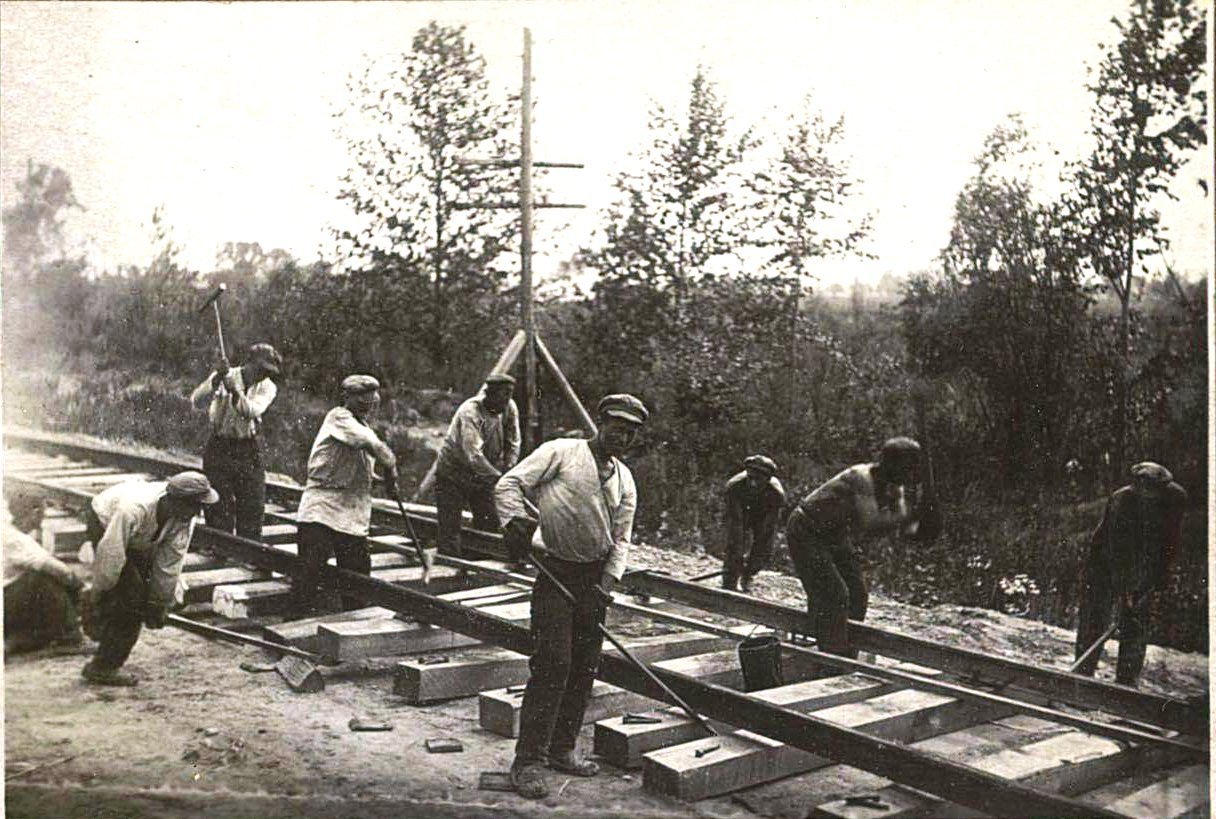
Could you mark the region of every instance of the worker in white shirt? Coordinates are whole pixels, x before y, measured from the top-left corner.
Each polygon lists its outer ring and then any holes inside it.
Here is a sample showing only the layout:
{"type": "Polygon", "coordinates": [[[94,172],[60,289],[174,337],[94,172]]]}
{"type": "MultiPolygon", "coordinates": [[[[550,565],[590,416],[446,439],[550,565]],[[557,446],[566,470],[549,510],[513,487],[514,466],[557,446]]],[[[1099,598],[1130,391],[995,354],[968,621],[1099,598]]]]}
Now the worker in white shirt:
{"type": "Polygon", "coordinates": [[[84,582],[70,567],[47,552],[31,534],[40,528],[44,512],[43,500],[28,492],[6,491],[5,505],[0,510],[0,529],[3,539],[4,585],[4,648],[6,657],[54,645],[77,647],[83,642],[76,605],[84,582]]]}
{"type": "Polygon", "coordinates": [[[270,377],[279,375],[282,361],[278,352],[269,344],[259,343],[251,346],[246,363],[233,369],[224,358],[216,368],[191,394],[191,403],[197,410],[207,409],[210,426],[210,435],[203,454],[203,469],[221,499],[206,510],[206,525],[250,539],[260,540],[264,512],[265,490],[265,474],[258,432],[262,417],[277,396],[277,387],[270,377]]]}
{"type": "MultiPolygon", "coordinates": [[[[371,375],[350,375],[342,383],[342,404],[328,411],[309,454],[307,480],[299,504],[297,517],[300,572],[292,581],[296,610],[305,612],[316,607],[315,599],[321,569],[332,555],[339,567],[370,576],[371,562],[367,546],[372,508],[371,489],[377,465],[381,469],[383,479],[389,487],[397,486],[396,459],[392,451],[366,423],[380,405],[379,382],[371,375]]],[[[348,610],[361,607],[360,599],[343,597],[343,607],[348,610]]]]}
{"type": "Polygon", "coordinates": [[[112,486],[95,497],[84,515],[88,538],[95,545],[91,585],[84,591],[84,621],[86,633],[98,640],[97,653],[81,672],[87,682],[103,685],[130,686],[138,683],[133,675],[119,671],[137,642],[144,624],[155,630],[164,626],[169,607],[180,602],[177,585],[197,517],[204,507],[215,503],[219,497],[204,474],[188,470],[163,481],[130,481],[112,486]]]}
{"type": "Polygon", "coordinates": [[[594,776],[599,766],[575,755],[576,742],[598,666],[602,640],[599,626],[603,623],[612,589],[625,570],[637,501],[634,477],[620,458],[633,444],[649,414],[642,402],[628,394],[607,395],[598,405],[599,431],[591,440],[562,438],[544,443],[499,479],[494,493],[499,517],[505,528],[504,538],[515,560],[527,555],[538,523],[542,535],[544,564],[577,601],[572,605],[543,573],[532,590],[531,627],[536,647],[530,661],[531,674],[523,696],[520,730],[510,775],[520,795],[542,799],[548,792],[543,767],[580,776],[594,776]],[[528,497],[535,498],[540,520],[534,520],[528,512],[528,497]]]}

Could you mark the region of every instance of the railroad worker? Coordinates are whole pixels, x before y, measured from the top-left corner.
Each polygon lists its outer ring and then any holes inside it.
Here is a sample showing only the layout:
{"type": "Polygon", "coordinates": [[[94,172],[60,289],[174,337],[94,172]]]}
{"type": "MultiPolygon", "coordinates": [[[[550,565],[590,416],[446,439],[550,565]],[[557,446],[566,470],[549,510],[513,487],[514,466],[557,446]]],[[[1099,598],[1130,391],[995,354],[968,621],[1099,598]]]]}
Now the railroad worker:
{"type": "MultiPolygon", "coordinates": [[[[315,439],[308,459],[306,484],[298,507],[298,543],[300,570],[293,580],[293,594],[298,609],[314,609],[318,582],[322,568],[332,555],[340,568],[370,575],[371,561],[367,545],[372,507],[371,489],[377,465],[386,484],[391,488],[397,487],[396,460],[393,452],[367,424],[380,404],[379,383],[373,376],[357,374],[346,377],[341,384],[342,403],[328,412],[315,439]]],[[[355,598],[342,597],[345,610],[360,608],[363,602],[355,598]]]]}
{"type": "Polygon", "coordinates": [[[227,359],[222,359],[214,371],[192,392],[191,401],[194,408],[208,411],[210,434],[203,455],[203,469],[221,499],[205,511],[207,526],[254,540],[261,540],[265,495],[265,476],[258,434],[262,417],[276,397],[277,387],[270,377],[279,375],[282,361],[278,352],[269,344],[259,343],[251,346],[245,364],[231,369],[227,359]]]}
{"type": "Polygon", "coordinates": [[[812,617],[820,650],[856,659],[858,650],[849,643],[848,619],[864,620],[868,603],[868,591],[855,548],[864,537],[894,530],[919,542],[930,542],[940,534],[941,519],[932,490],[920,482],[922,453],[919,444],[908,437],[895,437],[883,443],[876,462],[854,465],[830,479],[803,499],[787,520],[786,533],[790,554],[807,595],[808,611],[812,617]]]}
{"type": "Polygon", "coordinates": [[[543,767],[580,776],[594,776],[599,766],[576,756],[576,743],[599,661],[602,637],[598,627],[603,623],[611,591],[626,568],[637,498],[633,475],[620,458],[633,444],[649,413],[640,400],[630,395],[617,394],[604,397],[598,404],[599,430],[591,440],[564,438],[544,443],[500,479],[494,493],[499,516],[505,527],[504,538],[516,560],[535,548],[539,558],[575,598],[573,606],[543,573],[537,579],[531,599],[531,627],[534,643],[529,679],[523,697],[518,740],[510,775],[520,795],[542,799],[548,792],[543,767]],[[528,496],[536,498],[539,522],[530,516],[528,496]],[[544,546],[534,547],[532,536],[538,522],[544,546]]]}
{"type": "Polygon", "coordinates": [[[44,512],[42,499],[28,492],[7,492],[6,503],[0,510],[0,530],[3,540],[4,584],[4,648],[6,657],[43,648],[50,645],[79,646],[83,641],[76,605],[84,582],[68,566],[47,552],[31,533],[40,528],[44,512]]]}
{"type": "MultiPolygon", "coordinates": [[[[1092,536],[1084,573],[1084,588],[1076,644],[1076,658],[1080,658],[1107,630],[1113,610],[1117,619],[1119,646],[1115,680],[1121,684],[1135,686],[1145,662],[1148,618],[1152,593],[1165,587],[1169,570],[1181,540],[1181,529],[1187,494],[1164,466],[1151,462],[1142,462],[1132,467],[1130,484],[1115,491],[1108,500],[1101,522],[1092,536]]],[[[1102,651],[1094,651],[1076,673],[1093,676],[1102,651]]]]}
{"type": "Polygon", "coordinates": [[[204,473],[186,470],[164,481],[131,481],[112,486],[95,497],[84,515],[88,539],[95,545],[91,585],[85,590],[84,613],[86,632],[99,642],[94,658],[82,668],[82,675],[89,683],[120,686],[136,685],[136,677],[120,671],[139,637],[144,625],[157,630],[165,625],[168,608],[180,601],[177,585],[197,517],[203,509],[219,499],[204,473]]]}
{"type": "Polygon", "coordinates": [[[725,492],[726,551],[723,568],[723,588],[750,593],[753,578],[771,560],[778,519],[786,498],[784,488],[776,476],[777,468],[775,462],[766,456],[757,454],[744,459],[744,469],[729,480],[725,492]]]}
{"type": "Polygon", "coordinates": [[[437,546],[451,555],[461,555],[460,540],[463,512],[467,507],[473,515],[473,528],[493,532],[499,531],[494,498],[494,486],[502,474],[518,462],[520,451],[520,433],[518,409],[512,398],[515,379],[506,374],[491,374],[477,395],[464,401],[454,414],[436,462],[435,487],[438,531],[437,546]]]}

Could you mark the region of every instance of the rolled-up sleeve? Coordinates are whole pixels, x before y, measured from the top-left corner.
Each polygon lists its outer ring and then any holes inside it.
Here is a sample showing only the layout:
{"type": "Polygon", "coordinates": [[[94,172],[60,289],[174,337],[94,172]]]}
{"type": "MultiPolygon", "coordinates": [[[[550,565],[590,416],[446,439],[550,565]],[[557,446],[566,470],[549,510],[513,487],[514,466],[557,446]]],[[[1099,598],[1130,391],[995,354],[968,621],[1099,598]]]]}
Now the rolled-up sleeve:
{"type": "Polygon", "coordinates": [[[243,393],[232,393],[232,404],[237,413],[249,420],[259,421],[274,400],[277,394],[277,387],[270,379],[263,379],[243,393]]]}
{"type": "Polygon", "coordinates": [[[630,474],[623,484],[621,498],[612,516],[612,537],[613,541],[605,566],[605,572],[619,580],[626,569],[637,505],[637,495],[636,486],[630,474]]]}
{"type": "Polygon", "coordinates": [[[344,444],[369,452],[382,468],[396,468],[396,457],[392,451],[376,434],[371,428],[360,422],[350,411],[332,412],[327,420],[325,431],[334,438],[344,444]]]}
{"type": "Polygon", "coordinates": [[[505,527],[513,518],[530,517],[526,508],[526,495],[541,484],[551,480],[559,473],[560,459],[555,448],[548,444],[543,444],[499,478],[495,487],[494,496],[497,513],[501,524],[505,527]]]}

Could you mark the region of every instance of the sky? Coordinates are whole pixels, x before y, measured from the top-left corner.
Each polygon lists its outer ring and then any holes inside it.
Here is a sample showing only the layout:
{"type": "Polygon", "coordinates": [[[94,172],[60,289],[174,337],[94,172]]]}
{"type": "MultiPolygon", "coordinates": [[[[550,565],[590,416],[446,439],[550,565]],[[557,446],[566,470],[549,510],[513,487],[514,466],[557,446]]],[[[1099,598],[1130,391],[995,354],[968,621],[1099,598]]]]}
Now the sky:
{"type": "MultiPolygon", "coordinates": [[[[343,223],[346,207],[334,197],[348,160],[334,128],[349,76],[372,60],[407,51],[414,32],[429,21],[468,25],[468,37],[486,57],[491,84],[505,92],[519,89],[523,27],[533,31],[534,155],[541,160],[584,163],[586,168],[549,174],[553,200],[586,204],[586,212],[556,211],[537,214],[535,271],[541,281],[593,234],[599,210],[612,200],[612,180],[628,156],[645,145],[648,112],[655,102],[679,111],[698,64],[709,69],[736,127],[783,119],[809,92],[824,113],[846,119],[845,147],[862,186],[861,206],[875,214],[868,259],[827,263],[819,272],[821,282],[865,280],[930,268],[948,237],[955,197],[969,176],[985,136],[1010,113],[1020,112],[1033,138],[1071,158],[1085,154],[1089,98],[1084,89],[1087,64],[1096,64],[1126,3],[1109,0],[906,0],[562,2],[136,3],[0,3],[0,196],[9,201],[29,159],[65,168],[85,212],[72,215],[67,232],[99,271],[151,260],[153,208],[161,207],[188,266],[208,271],[225,241],[256,242],[311,262],[331,247],[327,226],[343,223]]],[[[1212,208],[1196,181],[1211,172],[1209,153],[1187,165],[1174,187],[1181,200],[1163,207],[1174,268],[1203,275],[1212,267],[1212,208]]]]}

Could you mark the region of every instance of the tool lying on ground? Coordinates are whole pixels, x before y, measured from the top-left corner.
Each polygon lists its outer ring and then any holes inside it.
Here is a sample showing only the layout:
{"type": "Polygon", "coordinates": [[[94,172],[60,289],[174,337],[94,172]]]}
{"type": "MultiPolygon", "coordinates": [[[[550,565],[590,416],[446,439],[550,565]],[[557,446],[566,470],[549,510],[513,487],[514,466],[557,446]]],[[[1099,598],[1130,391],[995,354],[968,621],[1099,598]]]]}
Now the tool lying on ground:
{"type": "Polygon", "coordinates": [[[463,752],[464,746],[460,741],[453,738],[428,738],[425,742],[425,748],[430,753],[458,753],[463,752]]]}
{"type": "Polygon", "coordinates": [[[1100,651],[1105,642],[1110,639],[1119,627],[1120,623],[1117,619],[1069,668],[1070,673],[1077,673],[1080,668],[1089,660],[1094,653],[1100,651]]]}
{"type": "Polygon", "coordinates": [[[221,283],[208,299],[204,303],[198,312],[204,312],[208,306],[212,306],[214,310],[219,345],[222,358],[227,358],[222,330],[222,326],[219,308],[219,299],[226,290],[226,285],[221,283]]]}
{"type": "Polygon", "coordinates": [[[352,718],[348,721],[348,727],[351,731],[360,732],[384,732],[393,730],[393,725],[382,722],[368,722],[356,717],[352,718]]]}
{"type": "Polygon", "coordinates": [[[722,575],[724,570],[719,568],[718,570],[699,575],[688,579],[688,582],[698,582],[716,577],[722,575]]]}
{"type": "Polygon", "coordinates": [[[391,486],[392,496],[396,503],[400,513],[405,522],[409,532],[409,536],[414,546],[418,556],[423,566],[423,585],[429,584],[430,576],[434,566],[437,548],[423,548],[414,528],[411,520],[406,510],[398,489],[395,484],[391,486]]]}
{"type": "Polygon", "coordinates": [[[324,679],[315,665],[324,662],[323,657],[302,650],[201,623],[170,613],[165,619],[166,624],[206,637],[257,647],[284,655],[275,664],[275,669],[294,691],[301,693],[315,693],[325,689],[324,679]]]}
{"type": "Polygon", "coordinates": [[[478,788],[480,790],[511,792],[515,792],[516,788],[512,780],[509,772],[498,772],[484,771],[480,773],[478,788]]]}
{"type": "Polygon", "coordinates": [[[845,805],[871,808],[877,810],[884,810],[889,807],[878,795],[872,795],[851,796],[844,799],[845,805]]]}
{"type": "MultiPolygon", "coordinates": [[[[691,708],[686,702],[658,677],[628,649],[601,623],[596,623],[600,633],[626,658],[655,684],[696,723],[711,736],[720,736],[719,732],[714,729],[705,718],[691,708]]],[[[569,604],[576,605],[575,599],[570,591],[556,577],[535,553],[530,553],[530,559],[542,574],[554,585],[569,604]]]]}

